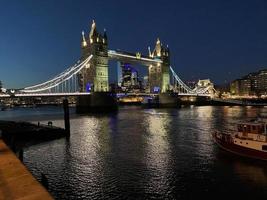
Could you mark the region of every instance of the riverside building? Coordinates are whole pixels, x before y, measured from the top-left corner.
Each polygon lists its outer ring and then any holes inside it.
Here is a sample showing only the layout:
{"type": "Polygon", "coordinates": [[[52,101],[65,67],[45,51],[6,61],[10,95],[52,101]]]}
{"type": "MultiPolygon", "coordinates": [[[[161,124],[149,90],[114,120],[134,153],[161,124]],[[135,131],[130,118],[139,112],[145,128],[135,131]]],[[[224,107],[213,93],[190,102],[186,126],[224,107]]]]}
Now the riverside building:
{"type": "Polygon", "coordinates": [[[251,73],[239,79],[234,80],[230,85],[230,91],[232,95],[243,96],[266,96],[267,94],[267,69],[262,69],[264,70],[259,70],[261,71],[251,73]]]}

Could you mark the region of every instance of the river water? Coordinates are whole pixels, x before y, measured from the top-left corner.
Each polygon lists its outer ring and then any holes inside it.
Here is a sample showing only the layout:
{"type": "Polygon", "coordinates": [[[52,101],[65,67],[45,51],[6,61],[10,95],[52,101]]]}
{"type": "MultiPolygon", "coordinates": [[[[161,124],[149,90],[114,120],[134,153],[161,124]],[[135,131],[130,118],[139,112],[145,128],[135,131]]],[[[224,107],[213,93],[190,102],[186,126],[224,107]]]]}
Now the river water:
{"type": "MultiPolygon", "coordinates": [[[[267,162],[257,161],[234,156],[219,149],[211,138],[211,133],[216,130],[235,129],[235,121],[267,115],[267,108],[239,107],[214,107],[210,106],[196,107],[186,107],[178,109],[143,109],[137,106],[120,107],[117,114],[101,115],[76,115],[73,108],[71,111],[71,136],[69,142],[64,138],[30,146],[24,150],[24,163],[36,178],[40,181],[42,172],[48,177],[49,190],[56,199],[198,199],[202,198],[225,199],[267,199],[267,162]]],[[[64,127],[62,108],[58,107],[45,107],[41,108],[18,108],[0,112],[0,119],[13,120],[24,120],[36,123],[39,121],[45,123],[52,120],[54,125],[64,127]]]]}

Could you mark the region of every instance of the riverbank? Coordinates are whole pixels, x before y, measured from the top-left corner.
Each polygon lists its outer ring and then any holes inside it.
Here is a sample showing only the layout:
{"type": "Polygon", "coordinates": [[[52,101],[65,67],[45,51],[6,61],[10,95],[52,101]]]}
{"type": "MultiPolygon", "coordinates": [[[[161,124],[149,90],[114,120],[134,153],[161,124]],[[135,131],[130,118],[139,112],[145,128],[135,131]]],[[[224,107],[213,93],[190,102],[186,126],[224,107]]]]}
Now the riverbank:
{"type": "Polygon", "coordinates": [[[13,148],[19,146],[16,144],[28,144],[34,142],[40,142],[48,140],[51,140],[59,138],[66,136],[66,132],[64,129],[56,127],[51,124],[53,123],[49,121],[47,125],[38,123],[36,124],[20,121],[22,122],[12,121],[1,121],[0,119],[0,129],[2,137],[2,138],[6,143],[7,145],[11,147],[14,152],[16,152],[15,148],[13,148]]]}
{"type": "Polygon", "coordinates": [[[64,130],[64,129],[53,126],[53,123],[49,121],[47,125],[38,123],[36,124],[31,123],[22,121],[8,121],[0,120],[0,131],[1,129],[3,135],[7,134],[12,135],[28,137],[27,136],[35,137],[39,137],[44,136],[45,133],[46,135],[46,137],[59,136],[63,136],[65,131],[64,130]]]}
{"type": "Polygon", "coordinates": [[[0,200],[13,199],[41,199],[48,200],[53,199],[52,197],[46,190],[32,175],[7,146],[1,138],[0,141],[0,200]]]}

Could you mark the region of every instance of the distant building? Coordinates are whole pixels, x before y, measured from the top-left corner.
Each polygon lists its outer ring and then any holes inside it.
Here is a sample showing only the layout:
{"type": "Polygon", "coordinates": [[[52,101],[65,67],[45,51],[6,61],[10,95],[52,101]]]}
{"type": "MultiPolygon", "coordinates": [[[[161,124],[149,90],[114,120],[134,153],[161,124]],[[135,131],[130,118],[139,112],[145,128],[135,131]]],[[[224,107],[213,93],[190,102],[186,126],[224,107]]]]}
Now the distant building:
{"type": "Polygon", "coordinates": [[[251,95],[254,93],[251,90],[251,85],[252,81],[248,78],[243,78],[241,79],[237,79],[232,82],[230,86],[230,92],[232,95],[245,96],[251,95]]]}
{"type": "Polygon", "coordinates": [[[149,93],[150,92],[149,85],[149,77],[148,76],[144,76],[143,79],[143,89],[147,92],[149,93]]]}
{"type": "Polygon", "coordinates": [[[258,93],[261,95],[267,95],[267,69],[263,69],[265,70],[260,70],[258,74],[258,93]]]}
{"type": "Polygon", "coordinates": [[[251,83],[251,94],[257,94],[259,91],[259,86],[258,73],[251,73],[247,75],[247,78],[250,79],[251,83]]]}
{"type": "Polygon", "coordinates": [[[254,72],[247,75],[239,79],[234,80],[230,85],[230,93],[233,95],[245,96],[254,95],[258,96],[263,95],[267,95],[267,69],[263,69],[265,70],[261,70],[258,72],[254,72]]]}
{"type": "Polygon", "coordinates": [[[208,86],[210,86],[214,87],[213,83],[209,80],[211,79],[201,79],[203,80],[200,80],[197,82],[197,86],[200,87],[204,87],[204,88],[208,86]]]}
{"type": "Polygon", "coordinates": [[[230,85],[230,93],[233,95],[239,95],[239,90],[240,86],[239,81],[241,79],[237,79],[233,81],[230,85]]]}
{"type": "Polygon", "coordinates": [[[118,60],[117,65],[117,76],[118,86],[121,87],[122,81],[122,71],[121,64],[118,60]]]}
{"type": "Polygon", "coordinates": [[[123,91],[129,91],[140,90],[141,88],[141,81],[139,81],[139,78],[138,71],[134,68],[128,63],[120,63],[121,71],[121,77],[118,77],[119,81],[120,80],[118,85],[122,88],[123,91]]]}
{"type": "Polygon", "coordinates": [[[242,78],[244,79],[240,79],[240,85],[239,94],[242,96],[246,96],[251,95],[251,80],[248,78],[242,78]]]}

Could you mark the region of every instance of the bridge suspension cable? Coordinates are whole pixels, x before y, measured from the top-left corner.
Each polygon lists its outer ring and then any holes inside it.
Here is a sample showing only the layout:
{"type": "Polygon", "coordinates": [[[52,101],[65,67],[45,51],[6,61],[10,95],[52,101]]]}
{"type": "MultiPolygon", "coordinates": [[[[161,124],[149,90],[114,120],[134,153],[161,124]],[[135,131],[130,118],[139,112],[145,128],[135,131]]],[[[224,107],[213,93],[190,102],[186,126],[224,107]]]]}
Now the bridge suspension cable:
{"type": "MultiPolygon", "coordinates": [[[[175,80],[176,80],[180,90],[182,90],[186,93],[195,93],[192,89],[183,82],[175,72],[171,66],[170,65],[170,69],[173,76],[175,80]]],[[[176,87],[176,84],[175,85],[176,87]]]]}
{"type": "Polygon", "coordinates": [[[192,89],[183,82],[175,72],[171,66],[170,65],[170,69],[173,77],[175,81],[174,86],[174,90],[180,94],[198,95],[213,96],[217,94],[217,92],[214,87],[213,84],[210,83],[204,86],[200,85],[202,84],[197,84],[194,89],[192,89]],[[177,88],[178,86],[178,90],[177,88]]]}
{"type": "Polygon", "coordinates": [[[21,90],[21,92],[28,93],[36,93],[46,91],[51,92],[52,89],[55,93],[56,92],[60,91],[63,92],[67,90],[71,90],[70,86],[73,81],[76,88],[77,84],[77,81],[76,74],[80,72],[84,67],[89,67],[90,65],[89,63],[93,55],[91,55],[83,61],[82,62],[78,61],[77,64],[74,65],[70,67],[58,75],[51,79],[42,83],[28,87],[25,88],[21,90]],[[61,84],[61,88],[59,87],[61,84]]]}

